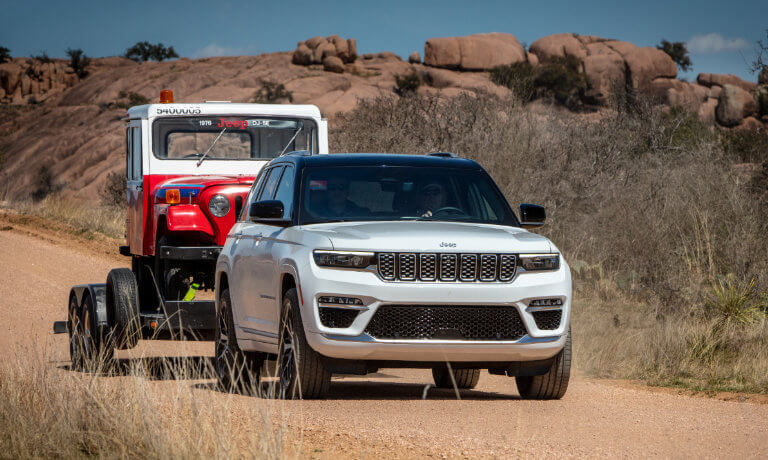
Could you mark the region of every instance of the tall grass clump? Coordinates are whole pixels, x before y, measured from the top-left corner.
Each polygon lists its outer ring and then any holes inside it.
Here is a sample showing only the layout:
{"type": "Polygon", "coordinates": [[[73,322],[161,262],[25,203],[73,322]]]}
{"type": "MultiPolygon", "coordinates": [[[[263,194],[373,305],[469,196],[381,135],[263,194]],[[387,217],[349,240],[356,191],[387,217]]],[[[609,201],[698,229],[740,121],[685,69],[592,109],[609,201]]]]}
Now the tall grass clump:
{"type": "Polygon", "coordinates": [[[661,383],[681,383],[768,392],[768,374],[756,372],[768,368],[768,339],[763,310],[749,322],[732,321],[714,337],[713,296],[726,295],[718,280],[734,279],[738,286],[750,285],[756,300],[768,293],[768,215],[764,212],[767,180],[746,185],[733,171],[733,164],[755,157],[749,152],[725,150],[721,134],[682,109],[664,111],[641,99],[589,118],[554,110],[524,110],[519,101],[478,93],[446,98],[435,95],[362,101],[356,110],[341,116],[330,136],[332,151],[414,153],[448,150],[478,161],[489,171],[511,203],[532,202],[546,206],[550,220],[541,232],[553,240],[572,264],[575,282],[574,326],[577,363],[595,374],[616,377],[644,378],[661,383]],[[721,344],[707,362],[691,351],[703,336],[721,344]]]}

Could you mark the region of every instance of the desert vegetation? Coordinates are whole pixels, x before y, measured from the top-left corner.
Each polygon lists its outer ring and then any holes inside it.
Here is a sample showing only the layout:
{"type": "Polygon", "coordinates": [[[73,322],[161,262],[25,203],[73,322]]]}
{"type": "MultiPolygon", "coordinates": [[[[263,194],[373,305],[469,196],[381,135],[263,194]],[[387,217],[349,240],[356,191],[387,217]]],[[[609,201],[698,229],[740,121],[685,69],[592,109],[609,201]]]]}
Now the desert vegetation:
{"type": "Polygon", "coordinates": [[[293,94],[285,88],[284,84],[262,79],[261,86],[254,94],[252,100],[255,103],[289,103],[293,101],[293,94]]]}
{"type": "Polygon", "coordinates": [[[86,77],[90,72],[86,69],[89,67],[91,60],[83,51],[82,49],[67,49],[66,53],[70,60],[69,64],[71,68],[78,78],[82,79],[86,77]]]}
{"type": "Polygon", "coordinates": [[[153,44],[147,41],[141,41],[143,42],[138,42],[126,50],[124,56],[139,63],[152,60],[159,62],[179,57],[172,46],[168,47],[165,46],[161,43],[153,44]]]}
{"type": "Polygon", "coordinates": [[[661,40],[661,41],[657,48],[663,51],[670,56],[677,66],[679,70],[686,72],[692,68],[693,64],[691,60],[685,42],[670,42],[666,40],[661,40]]]}
{"type": "Polygon", "coordinates": [[[512,203],[531,202],[546,205],[550,221],[542,231],[558,245],[570,262],[575,279],[574,340],[577,366],[597,376],[642,379],[661,385],[682,385],[694,388],[768,392],[768,263],[764,256],[768,248],[768,151],[764,132],[721,132],[701,123],[696,116],[678,108],[665,112],[639,99],[628,106],[623,102],[599,117],[588,119],[559,111],[522,109],[520,101],[481,94],[467,94],[451,99],[429,96],[362,101],[356,110],[341,116],[330,135],[332,151],[419,153],[449,150],[478,161],[487,168],[512,203]],[[745,162],[754,166],[745,174],[745,162]]]}

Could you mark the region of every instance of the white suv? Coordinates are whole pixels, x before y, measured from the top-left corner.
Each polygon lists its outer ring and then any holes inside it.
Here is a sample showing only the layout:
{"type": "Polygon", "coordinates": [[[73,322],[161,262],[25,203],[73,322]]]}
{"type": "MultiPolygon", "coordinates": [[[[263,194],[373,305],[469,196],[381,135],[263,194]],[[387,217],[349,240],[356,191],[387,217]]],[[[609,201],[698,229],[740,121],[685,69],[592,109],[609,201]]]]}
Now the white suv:
{"type": "Polygon", "coordinates": [[[332,373],[364,374],[391,367],[431,368],[437,387],[474,388],[482,371],[514,377],[522,398],[550,399],[563,397],[568,384],[571,358],[570,315],[572,291],[570,270],[560,252],[548,239],[523,229],[544,224],[544,209],[535,205],[521,204],[519,221],[495,183],[478,163],[443,153],[422,156],[371,154],[311,155],[305,152],[293,152],[271,161],[257,179],[218,259],[216,273],[216,302],[218,322],[215,363],[221,385],[231,390],[257,384],[263,359],[276,360],[277,394],[286,397],[320,398],[327,393],[332,373]]]}

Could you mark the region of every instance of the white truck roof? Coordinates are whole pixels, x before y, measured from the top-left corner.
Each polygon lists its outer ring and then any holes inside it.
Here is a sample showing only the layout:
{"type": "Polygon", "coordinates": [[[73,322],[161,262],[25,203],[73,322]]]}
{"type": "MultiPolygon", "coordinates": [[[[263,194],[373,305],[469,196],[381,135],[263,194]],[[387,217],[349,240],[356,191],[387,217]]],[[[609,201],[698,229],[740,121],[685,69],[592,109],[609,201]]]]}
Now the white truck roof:
{"type": "Polygon", "coordinates": [[[314,105],[272,104],[239,103],[217,102],[204,102],[202,103],[174,103],[150,104],[132,107],[128,110],[126,119],[146,119],[158,116],[223,115],[245,115],[292,116],[320,119],[321,115],[319,108],[314,105]]]}

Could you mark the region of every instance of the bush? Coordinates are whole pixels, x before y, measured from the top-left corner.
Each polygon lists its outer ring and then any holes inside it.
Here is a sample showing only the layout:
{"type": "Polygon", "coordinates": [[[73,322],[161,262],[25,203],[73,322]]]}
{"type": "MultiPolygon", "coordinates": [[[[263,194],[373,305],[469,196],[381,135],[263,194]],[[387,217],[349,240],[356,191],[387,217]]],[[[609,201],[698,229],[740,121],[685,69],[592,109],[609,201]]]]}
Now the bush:
{"type": "Polygon", "coordinates": [[[395,75],[395,84],[394,90],[400,97],[416,93],[422,82],[421,78],[417,72],[414,71],[409,74],[401,75],[395,75]]]}
{"type": "Polygon", "coordinates": [[[152,44],[147,41],[142,42],[139,42],[127,49],[124,56],[139,63],[151,60],[158,61],[158,62],[179,57],[172,46],[166,48],[162,43],[152,44]]]}
{"type": "Polygon", "coordinates": [[[712,293],[707,303],[709,314],[724,323],[731,323],[750,324],[765,318],[768,308],[766,301],[766,293],[758,293],[754,278],[747,283],[740,282],[732,277],[727,277],[717,281],[712,288],[712,293]]]}
{"type": "Polygon", "coordinates": [[[500,65],[493,68],[490,73],[490,78],[493,83],[504,86],[511,90],[515,96],[523,102],[529,102],[535,97],[535,87],[534,82],[536,75],[535,70],[531,64],[527,62],[523,62],[507,65],[500,65]]]}
{"type": "Polygon", "coordinates": [[[262,80],[260,89],[255,92],[252,99],[254,103],[271,103],[292,102],[293,98],[292,93],[285,88],[284,84],[270,81],[262,80]]]}
{"type": "Polygon", "coordinates": [[[103,206],[112,208],[125,209],[127,202],[126,187],[127,181],[125,173],[109,173],[104,184],[101,186],[101,202],[103,206]]]}
{"type": "Polygon", "coordinates": [[[581,60],[571,55],[564,57],[555,57],[542,61],[536,70],[536,75],[534,79],[534,84],[541,96],[553,98],[561,104],[571,109],[575,109],[579,107],[587,87],[586,78],[582,70],[581,60]]]}
{"type": "Polygon", "coordinates": [[[33,59],[38,61],[42,63],[50,63],[54,61],[49,57],[45,51],[44,51],[39,55],[31,55],[30,57],[33,59]]]}
{"type": "Polygon", "coordinates": [[[721,142],[724,152],[730,156],[733,160],[741,162],[760,163],[768,160],[768,132],[765,130],[746,130],[732,129],[730,130],[723,130],[721,134],[721,142]]]}
{"type": "Polygon", "coordinates": [[[66,52],[70,59],[70,66],[76,75],[81,79],[85,78],[88,74],[87,68],[90,64],[90,58],[84,54],[83,50],[79,49],[67,49],[66,52]]]}
{"type": "Polygon", "coordinates": [[[52,194],[56,193],[61,190],[62,186],[54,184],[53,180],[53,176],[48,166],[44,165],[39,168],[39,169],[33,185],[33,190],[30,197],[35,201],[40,201],[52,194]]]}
{"type": "Polygon", "coordinates": [[[135,106],[148,104],[151,102],[149,98],[137,93],[129,91],[120,91],[118,95],[121,100],[114,102],[113,106],[118,108],[125,109],[135,106]]]}
{"type": "Polygon", "coordinates": [[[680,70],[686,72],[692,68],[692,62],[689,56],[685,42],[669,42],[666,40],[662,40],[658,46],[657,44],[657,49],[661,50],[668,54],[676,64],[680,70]]]}
{"type": "Polygon", "coordinates": [[[3,63],[7,62],[11,60],[10,51],[9,49],[4,47],[0,46],[0,64],[3,63]]]}

